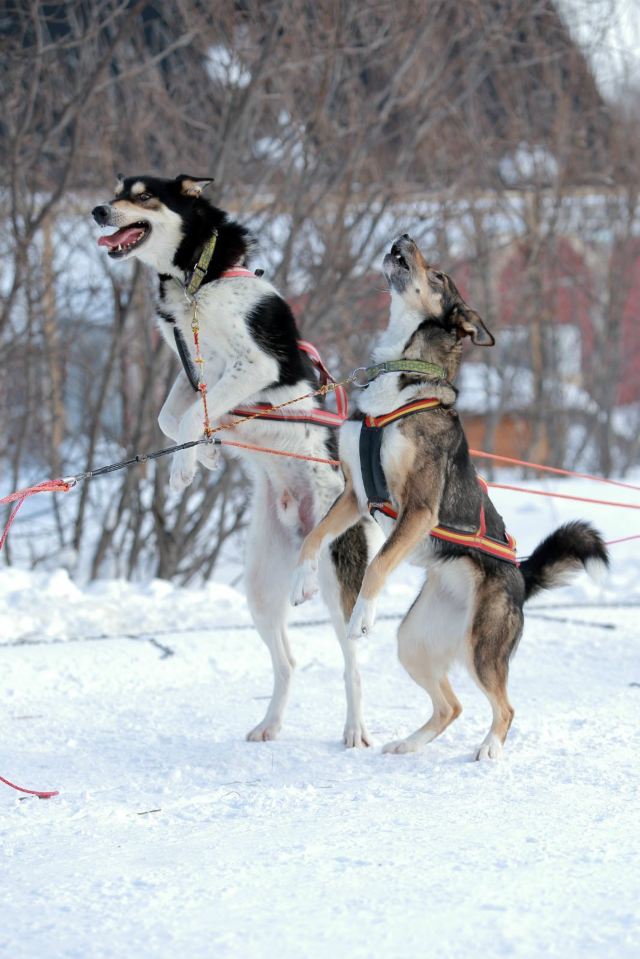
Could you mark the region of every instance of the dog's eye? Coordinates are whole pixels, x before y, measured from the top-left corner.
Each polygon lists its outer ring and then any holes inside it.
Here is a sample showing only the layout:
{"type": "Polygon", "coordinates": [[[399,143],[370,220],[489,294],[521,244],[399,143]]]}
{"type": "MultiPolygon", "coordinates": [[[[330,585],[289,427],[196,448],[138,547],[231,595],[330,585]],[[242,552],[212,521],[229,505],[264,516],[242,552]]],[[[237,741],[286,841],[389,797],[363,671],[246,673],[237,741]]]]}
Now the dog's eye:
{"type": "Polygon", "coordinates": [[[143,193],[139,194],[137,199],[141,201],[145,201],[151,199],[153,194],[146,192],[143,193]]]}
{"type": "Polygon", "coordinates": [[[444,276],[441,272],[437,271],[433,271],[433,276],[436,280],[440,282],[444,282],[444,276]]]}

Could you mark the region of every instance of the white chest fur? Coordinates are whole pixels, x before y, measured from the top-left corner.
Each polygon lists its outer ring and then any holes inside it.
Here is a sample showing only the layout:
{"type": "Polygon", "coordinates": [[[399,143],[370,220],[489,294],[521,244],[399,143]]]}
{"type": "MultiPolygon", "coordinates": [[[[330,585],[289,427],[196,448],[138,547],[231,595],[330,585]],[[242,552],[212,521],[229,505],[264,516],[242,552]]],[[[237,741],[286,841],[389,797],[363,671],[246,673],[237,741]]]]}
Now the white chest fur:
{"type": "MultiPolygon", "coordinates": [[[[251,395],[250,375],[252,366],[260,370],[261,385],[270,377],[278,379],[278,362],[264,353],[251,335],[246,319],[264,296],[276,292],[270,283],[257,277],[235,277],[222,279],[203,286],[196,299],[197,320],[201,353],[205,362],[205,376],[212,383],[224,373],[236,369],[247,378],[247,401],[251,395]]],[[[194,304],[189,301],[179,284],[171,281],[165,283],[165,294],[160,303],[160,309],[171,316],[183,336],[191,355],[194,356],[194,339],[192,327],[194,316],[194,304]]],[[[161,318],[159,327],[167,343],[177,352],[173,325],[161,318]]]]}
{"type": "Polygon", "coordinates": [[[339,450],[340,460],[345,463],[351,476],[359,507],[364,511],[367,506],[367,497],[363,483],[359,447],[360,443],[361,421],[349,420],[341,426],[339,434],[339,450]]]}
{"type": "MultiPolygon", "coordinates": [[[[348,466],[360,508],[366,508],[368,499],[362,476],[362,465],[360,455],[360,437],[363,426],[360,421],[348,421],[341,428],[339,436],[339,446],[340,458],[348,466]]],[[[381,452],[381,464],[388,484],[396,475],[405,476],[407,472],[407,460],[411,457],[413,448],[398,429],[396,423],[385,427],[381,452]]]]}

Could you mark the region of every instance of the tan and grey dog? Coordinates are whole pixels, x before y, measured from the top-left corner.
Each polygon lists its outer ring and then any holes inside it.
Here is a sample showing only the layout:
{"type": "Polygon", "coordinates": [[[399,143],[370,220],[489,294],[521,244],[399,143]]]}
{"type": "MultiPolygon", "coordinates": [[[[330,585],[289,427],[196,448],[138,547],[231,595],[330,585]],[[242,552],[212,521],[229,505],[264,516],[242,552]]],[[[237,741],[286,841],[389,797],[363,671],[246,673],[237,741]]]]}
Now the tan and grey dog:
{"type": "Polygon", "coordinates": [[[391,363],[396,372],[383,371],[363,392],[359,412],[340,430],[340,456],[346,482],[343,493],[303,544],[291,601],[299,604],[315,592],[318,558],[326,546],[372,509],[391,530],[384,546],[368,566],[350,622],[350,636],[355,638],[372,630],[377,598],[389,574],[406,558],[428,570],[428,578],[398,631],[399,658],[414,680],[425,689],[434,704],[431,719],[405,739],[387,744],[384,751],[398,753],[414,752],[440,735],[462,711],[447,675],[454,661],[462,661],[491,704],[494,722],[477,752],[477,759],[498,759],[514,715],[507,693],[508,664],[523,630],[523,604],[540,590],[564,584],[567,575],[583,567],[593,573],[608,565],[607,551],[599,534],[584,521],[562,525],[536,548],[529,558],[518,565],[513,542],[472,465],[464,432],[455,409],[457,391],[453,385],[461,360],[463,338],[469,336],[474,344],[492,346],[495,341],[476,312],[469,309],[450,278],[427,264],[416,244],[405,234],[393,244],[382,265],[391,289],[390,321],[374,356],[375,364],[391,363]]]}

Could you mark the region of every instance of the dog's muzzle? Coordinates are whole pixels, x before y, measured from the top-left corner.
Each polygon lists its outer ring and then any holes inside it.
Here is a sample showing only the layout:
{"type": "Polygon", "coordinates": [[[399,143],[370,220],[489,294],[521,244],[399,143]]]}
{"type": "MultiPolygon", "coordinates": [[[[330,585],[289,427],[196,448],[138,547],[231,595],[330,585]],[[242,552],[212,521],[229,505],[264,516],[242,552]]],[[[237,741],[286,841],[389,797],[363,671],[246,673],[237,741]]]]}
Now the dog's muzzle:
{"type": "Polygon", "coordinates": [[[98,205],[92,211],[92,215],[97,224],[101,226],[108,225],[110,214],[110,207],[107,205],[98,205]]]}
{"type": "Polygon", "coordinates": [[[108,255],[112,258],[118,258],[123,257],[132,252],[146,240],[151,232],[151,224],[146,220],[138,220],[134,222],[121,222],[128,220],[127,216],[109,203],[95,207],[92,211],[92,217],[99,226],[113,226],[117,227],[116,231],[109,235],[103,235],[98,240],[98,245],[107,249],[108,255]]]}

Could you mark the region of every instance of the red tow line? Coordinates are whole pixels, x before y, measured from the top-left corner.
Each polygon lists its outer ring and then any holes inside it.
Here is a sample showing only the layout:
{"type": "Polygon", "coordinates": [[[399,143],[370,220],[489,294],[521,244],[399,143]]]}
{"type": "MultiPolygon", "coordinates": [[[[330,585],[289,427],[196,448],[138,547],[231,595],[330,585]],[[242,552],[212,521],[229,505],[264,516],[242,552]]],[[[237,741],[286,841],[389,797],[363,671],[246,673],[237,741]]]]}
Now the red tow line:
{"type": "Polygon", "coordinates": [[[41,799],[49,799],[60,794],[57,790],[51,791],[45,791],[33,790],[18,786],[0,775],[0,781],[15,790],[23,793],[36,796],[41,799]]]}
{"type": "MultiPolygon", "coordinates": [[[[59,479],[45,481],[35,486],[22,489],[0,499],[0,504],[6,504],[14,502],[16,504],[12,510],[0,540],[0,550],[2,550],[11,526],[24,501],[30,496],[40,492],[69,491],[75,484],[69,481],[59,479]]],[[[33,790],[17,785],[0,775],[0,781],[14,790],[43,799],[49,799],[60,794],[57,790],[47,791],[33,790]]]]}
{"type": "Polygon", "coordinates": [[[16,503],[10,514],[3,533],[0,539],[0,552],[4,546],[10,528],[14,520],[25,500],[30,496],[40,492],[53,492],[57,491],[66,492],[73,488],[76,482],[60,479],[46,480],[32,487],[22,489],[8,495],[0,499],[0,505],[8,504],[14,502],[16,503]]]}

